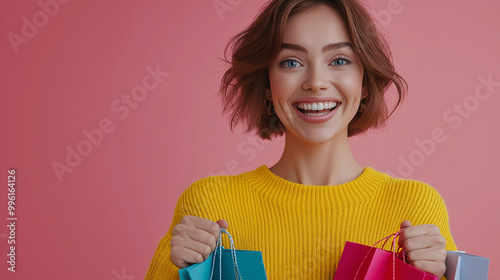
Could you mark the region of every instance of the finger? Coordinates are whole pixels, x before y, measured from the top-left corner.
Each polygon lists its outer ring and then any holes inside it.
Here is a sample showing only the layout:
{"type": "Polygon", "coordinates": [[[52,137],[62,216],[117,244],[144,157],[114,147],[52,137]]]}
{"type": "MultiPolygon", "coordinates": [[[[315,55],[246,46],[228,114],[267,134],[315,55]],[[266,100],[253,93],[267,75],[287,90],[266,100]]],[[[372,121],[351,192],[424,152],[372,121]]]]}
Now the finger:
{"type": "MultiPolygon", "coordinates": [[[[187,239],[182,239],[180,238],[176,239],[172,238],[171,244],[172,248],[182,248],[184,249],[180,252],[183,253],[187,250],[193,251],[193,252],[197,253],[202,256],[202,261],[206,259],[212,252],[214,250],[214,246],[196,241],[197,240],[187,239]]],[[[191,259],[189,260],[185,260],[189,262],[193,260],[191,259]]]]}
{"type": "MultiPolygon", "coordinates": [[[[400,228],[403,229],[410,228],[412,225],[410,221],[406,220],[404,220],[401,224],[400,228]]],[[[401,248],[402,247],[406,237],[401,234],[405,231],[403,230],[402,230],[400,235],[398,239],[398,244],[401,248]]]]}
{"type": "Polygon", "coordinates": [[[427,235],[435,236],[436,235],[441,235],[438,227],[432,224],[427,224],[425,225],[419,225],[413,226],[406,228],[404,228],[400,236],[400,241],[404,241],[410,238],[427,235]]]}
{"type": "Polygon", "coordinates": [[[404,252],[408,253],[412,251],[417,250],[429,248],[434,249],[440,249],[444,250],[446,246],[446,239],[440,235],[434,235],[436,236],[428,235],[422,235],[424,236],[419,236],[406,239],[402,245],[404,252]]]}
{"type": "Polygon", "coordinates": [[[210,246],[215,248],[215,243],[218,237],[216,237],[210,233],[204,230],[199,229],[191,225],[181,224],[177,224],[173,229],[173,237],[180,236],[181,240],[185,240],[190,239],[210,246]]]}
{"type": "Polygon", "coordinates": [[[220,221],[219,219],[216,223],[220,226],[220,228],[228,229],[228,222],[226,220],[222,219],[220,221]]]}
{"type": "Polygon", "coordinates": [[[419,261],[432,261],[445,262],[446,260],[447,255],[446,250],[442,249],[430,248],[425,248],[427,249],[422,249],[414,250],[406,254],[406,259],[408,263],[419,261]]]}
{"type": "Polygon", "coordinates": [[[401,227],[400,228],[402,229],[407,228],[412,226],[411,222],[407,220],[405,220],[401,223],[401,227]]]}
{"type": "Polygon", "coordinates": [[[209,232],[195,228],[187,228],[186,230],[186,234],[190,239],[207,245],[213,248],[215,248],[216,242],[219,236],[218,234],[216,235],[212,234],[209,232]]]}
{"type": "Polygon", "coordinates": [[[186,216],[181,220],[181,224],[184,224],[193,226],[198,229],[208,232],[214,236],[214,237],[218,238],[219,234],[220,228],[218,224],[208,219],[203,218],[194,216],[186,216]]]}
{"type": "Polygon", "coordinates": [[[173,246],[172,249],[171,254],[171,258],[173,263],[180,268],[183,268],[195,263],[200,263],[204,261],[204,259],[202,255],[198,252],[179,246],[173,246]]]}

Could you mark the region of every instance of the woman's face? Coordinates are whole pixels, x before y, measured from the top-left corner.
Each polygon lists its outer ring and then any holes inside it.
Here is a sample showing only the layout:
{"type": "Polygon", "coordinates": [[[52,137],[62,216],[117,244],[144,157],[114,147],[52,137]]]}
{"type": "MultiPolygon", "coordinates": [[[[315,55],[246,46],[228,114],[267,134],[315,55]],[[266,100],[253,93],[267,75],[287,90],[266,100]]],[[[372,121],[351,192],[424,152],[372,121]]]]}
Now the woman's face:
{"type": "Polygon", "coordinates": [[[359,58],[353,51],[349,34],[339,14],[329,6],[319,5],[292,16],[287,21],[282,48],[269,68],[270,89],[276,113],[285,126],[287,134],[291,133],[304,141],[311,143],[323,143],[335,137],[347,137],[347,126],[358,110],[362,92],[363,67],[359,58]]]}

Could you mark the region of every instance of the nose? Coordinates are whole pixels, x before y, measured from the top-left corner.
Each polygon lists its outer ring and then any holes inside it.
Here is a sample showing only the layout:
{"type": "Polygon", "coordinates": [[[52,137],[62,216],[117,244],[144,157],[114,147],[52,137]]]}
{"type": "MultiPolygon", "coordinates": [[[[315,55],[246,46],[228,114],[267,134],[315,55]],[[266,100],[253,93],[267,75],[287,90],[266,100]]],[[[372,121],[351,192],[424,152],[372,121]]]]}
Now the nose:
{"type": "Polygon", "coordinates": [[[320,90],[324,90],[328,89],[329,81],[327,71],[322,65],[318,65],[308,69],[307,76],[305,81],[303,85],[303,90],[308,91],[319,92],[320,90]]]}

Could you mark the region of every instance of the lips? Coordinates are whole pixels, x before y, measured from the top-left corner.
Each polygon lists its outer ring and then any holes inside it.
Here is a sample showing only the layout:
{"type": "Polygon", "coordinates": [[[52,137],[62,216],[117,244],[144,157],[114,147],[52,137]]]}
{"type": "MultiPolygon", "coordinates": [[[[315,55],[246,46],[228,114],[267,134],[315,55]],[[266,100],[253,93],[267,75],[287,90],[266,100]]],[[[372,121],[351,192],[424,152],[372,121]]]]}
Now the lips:
{"type": "Polygon", "coordinates": [[[293,102],[293,104],[301,102],[315,103],[316,102],[337,102],[341,103],[341,101],[337,99],[332,97],[322,96],[312,97],[314,96],[307,96],[298,99],[293,102]]]}

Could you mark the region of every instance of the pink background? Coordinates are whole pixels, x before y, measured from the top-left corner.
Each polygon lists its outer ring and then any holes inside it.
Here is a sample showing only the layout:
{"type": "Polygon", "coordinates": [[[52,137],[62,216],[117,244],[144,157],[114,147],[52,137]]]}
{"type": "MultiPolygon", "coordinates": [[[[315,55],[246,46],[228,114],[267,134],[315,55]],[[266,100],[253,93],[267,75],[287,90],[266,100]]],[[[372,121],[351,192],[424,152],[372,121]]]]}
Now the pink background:
{"type": "MultiPolygon", "coordinates": [[[[265,1],[220,0],[200,1],[55,1],[1,1],[0,13],[0,82],[2,95],[0,172],[6,186],[8,168],[16,168],[16,184],[16,273],[7,272],[7,189],[0,192],[1,225],[0,230],[0,279],[140,279],[144,277],[158,243],[169,228],[176,202],[182,191],[197,179],[215,174],[234,174],[253,169],[263,164],[272,165],[278,160],[283,146],[283,138],[270,141],[261,141],[241,129],[231,132],[227,121],[222,115],[217,89],[225,67],[218,61],[229,38],[246,27],[265,1]],[[87,154],[59,179],[51,166],[55,162],[66,164],[67,146],[87,154]],[[170,74],[143,95],[139,90],[148,75],[147,67],[157,68],[170,74]],[[90,150],[82,130],[95,131],[102,120],[112,126],[90,150]],[[128,105],[120,97],[133,93],[138,100],[128,105]],[[24,43],[10,43],[11,36],[24,37],[24,43]],[[228,10],[218,14],[214,5],[225,6],[228,10]],[[45,9],[38,3],[58,3],[45,9]]],[[[448,207],[452,233],[460,250],[491,258],[490,279],[500,279],[500,263],[495,253],[500,247],[499,163],[500,71],[500,1],[374,0],[368,2],[392,48],[396,67],[409,83],[409,96],[391,120],[388,128],[351,139],[352,149],[361,163],[396,176],[416,179],[429,183],[441,193],[448,207]],[[498,85],[479,88],[479,98],[474,95],[481,78],[488,79],[489,74],[498,85]],[[459,104],[465,107],[462,115],[454,111],[459,104]],[[433,133],[442,134],[429,141],[433,133]]]]}

